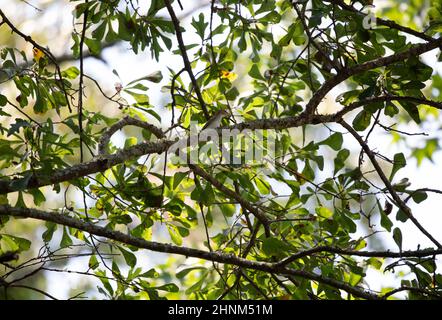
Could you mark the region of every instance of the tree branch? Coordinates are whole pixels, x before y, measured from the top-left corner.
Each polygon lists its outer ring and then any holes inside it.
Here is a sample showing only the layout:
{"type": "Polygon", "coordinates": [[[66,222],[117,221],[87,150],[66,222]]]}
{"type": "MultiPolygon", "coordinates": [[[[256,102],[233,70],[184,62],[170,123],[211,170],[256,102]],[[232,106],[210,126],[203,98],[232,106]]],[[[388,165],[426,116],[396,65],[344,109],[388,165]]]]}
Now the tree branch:
{"type": "Polygon", "coordinates": [[[80,230],[97,236],[101,236],[122,243],[140,248],[157,252],[177,254],[189,257],[193,257],[216,262],[272,273],[294,276],[316,281],[347,292],[357,297],[373,300],[380,299],[379,296],[360,288],[352,286],[344,282],[317,274],[302,270],[297,270],[286,268],[282,268],[273,263],[257,261],[252,261],[229,254],[218,252],[209,252],[197,249],[149,241],[116,231],[101,227],[89,222],[85,222],[59,213],[52,213],[36,209],[24,208],[18,208],[5,205],[0,205],[0,216],[7,216],[31,218],[51,222],[80,230]]]}
{"type": "Polygon", "coordinates": [[[208,111],[200,90],[200,89],[194,74],[193,73],[190,61],[188,57],[186,47],[183,38],[180,25],[179,20],[176,15],[169,0],[164,0],[164,2],[174,25],[175,30],[178,43],[179,49],[181,53],[184,65],[185,68],[190,78],[196,94],[206,120],[210,120],[210,115],[208,111]]]}
{"type": "Polygon", "coordinates": [[[386,293],[382,296],[382,299],[386,299],[390,296],[402,291],[411,291],[416,292],[421,294],[430,296],[436,298],[441,299],[441,294],[438,294],[422,288],[411,287],[407,286],[403,286],[399,288],[397,288],[386,293]]]}
{"type": "Polygon", "coordinates": [[[127,116],[122,119],[114,124],[109,128],[106,131],[102,136],[99,143],[98,148],[99,155],[106,155],[106,147],[110,139],[115,132],[121,129],[126,126],[133,125],[145,129],[155,135],[159,139],[165,138],[165,135],[161,129],[155,126],[144,121],[127,116]]]}
{"type": "MultiPolygon", "coordinates": [[[[63,182],[83,177],[90,174],[101,172],[125,161],[139,157],[148,154],[156,153],[160,154],[166,151],[176,141],[163,139],[156,142],[145,142],[119,151],[114,154],[103,156],[99,156],[88,162],[77,164],[73,166],[58,170],[55,170],[51,173],[40,171],[34,172],[27,183],[25,189],[31,189],[63,182]]],[[[22,190],[24,188],[16,184],[19,179],[9,179],[7,180],[0,180],[0,194],[5,194],[22,190]]]]}
{"type": "Polygon", "coordinates": [[[266,215],[257,208],[256,208],[251,204],[240,196],[239,194],[223,185],[222,183],[217,180],[200,167],[193,164],[189,164],[189,168],[196,174],[202,177],[224,194],[229,198],[238,201],[242,207],[246,208],[250,212],[255,216],[264,227],[266,236],[270,236],[270,222],[266,215]]]}
{"type": "MultiPolygon", "coordinates": [[[[36,171],[29,180],[26,189],[36,188],[79,178],[85,175],[100,172],[128,160],[148,154],[155,153],[163,153],[177,141],[164,139],[154,142],[147,142],[119,151],[113,155],[104,155],[85,163],[54,171],[48,178],[48,172],[40,172],[36,171]]],[[[374,97],[355,102],[345,107],[341,110],[333,114],[323,115],[314,115],[308,116],[305,112],[297,116],[282,118],[259,119],[254,121],[244,122],[226,127],[217,128],[218,132],[222,132],[223,129],[235,130],[236,129],[241,131],[246,129],[253,130],[280,130],[307,125],[312,125],[324,123],[336,122],[340,121],[345,114],[363,105],[376,102],[398,100],[406,100],[428,105],[442,110],[442,103],[426,99],[406,96],[382,96],[380,97],[374,97]]],[[[156,137],[161,138],[164,134],[161,129],[142,121],[130,118],[131,120],[125,120],[123,119],[112,126],[103,136],[100,142],[99,147],[100,153],[102,153],[112,134],[126,125],[136,125],[152,132],[156,137]]],[[[14,187],[16,179],[2,179],[0,182],[0,194],[4,194],[19,191],[19,187],[14,187]]]]}
{"type": "Polygon", "coordinates": [[[362,148],[369,158],[376,171],[394,200],[396,204],[399,208],[415,225],[418,229],[440,249],[442,248],[442,246],[417,220],[413,215],[410,208],[406,204],[399,196],[394,189],[392,185],[388,179],[385,175],[382,169],[376,159],[375,156],[367,144],[355,130],[348,124],[342,120],[338,122],[358,141],[362,148]]]}
{"type": "Polygon", "coordinates": [[[341,69],[336,76],[324,82],[322,86],[314,94],[307,104],[304,112],[307,118],[312,117],[317,107],[326,95],[337,85],[354,75],[373,69],[386,66],[396,62],[403,61],[413,56],[418,56],[441,46],[442,44],[442,38],[440,38],[427,43],[415,45],[405,51],[388,56],[379,58],[348,68],[341,69]]]}
{"type": "Polygon", "coordinates": [[[292,255],[277,263],[278,266],[285,266],[292,262],[304,257],[312,255],[318,253],[330,253],[349,256],[369,257],[388,258],[420,258],[430,256],[438,255],[442,254],[442,248],[436,249],[425,249],[412,251],[412,250],[400,252],[382,251],[358,251],[342,249],[337,247],[327,246],[319,246],[314,248],[302,251],[292,255]]]}

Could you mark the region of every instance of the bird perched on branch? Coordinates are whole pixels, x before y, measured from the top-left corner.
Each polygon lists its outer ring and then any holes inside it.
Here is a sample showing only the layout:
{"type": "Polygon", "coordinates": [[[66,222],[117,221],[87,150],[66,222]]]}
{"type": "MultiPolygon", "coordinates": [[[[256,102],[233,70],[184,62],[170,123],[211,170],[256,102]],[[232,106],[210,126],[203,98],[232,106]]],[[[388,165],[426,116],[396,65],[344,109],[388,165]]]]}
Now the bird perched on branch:
{"type": "MultiPolygon", "coordinates": [[[[226,109],[222,109],[216,112],[215,112],[213,116],[207,121],[203,127],[200,132],[193,136],[196,140],[195,142],[200,145],[208,141],[211,136],[212,136],[210,131],[206,131],[204,130],[218,128],[221,124],[222,120],[230,116],[230,113],[226,109]]],[[[187,137],[180,139],[173,145],[172,149],[174,153],[178,156],[181,150],[187,148],[192,142],[192,137],[187,137]]]]}
{"type": "Polygon", "coordinates": [[[207,123],[203,126],[202,131],[206,129],[212,129],[216,128],[220,126],[223,119],[229,117],[230,117],[230,113],[225,109],[222,109],[218,111],[206,122],[207,123]]]}

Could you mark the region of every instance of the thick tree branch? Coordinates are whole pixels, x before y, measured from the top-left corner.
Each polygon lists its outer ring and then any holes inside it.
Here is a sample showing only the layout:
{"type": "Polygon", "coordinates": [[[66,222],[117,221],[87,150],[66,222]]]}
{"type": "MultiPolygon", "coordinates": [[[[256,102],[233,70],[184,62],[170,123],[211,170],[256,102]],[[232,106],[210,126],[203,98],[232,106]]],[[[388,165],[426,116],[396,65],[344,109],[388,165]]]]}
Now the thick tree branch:
{"type": "Polygon", "coordinates": [[[165,135],[161,129],[155,126],[144,121],[127,116],[122,119],[114,124],[108,129],[104,133],[101,138],[99,144],[98,149],[99,155],[106,155],[106,147],[110,139],[114,133],[126,126],[133,125],[145,129],[155,135],[159,139],[165,138],[165,135]]]}
{"type": "MultiPolygon", "coordinates": [[[[119,151],[112,155],[100,156],[88,162],[81,163],[64,169],[56,170],[51,173],[40,171],[35,172],[29,179],[25,188],[26,189],[31,189],[63,182],[87,176],[87,175],[103,171],[123,162],[148,154],[156,153],[160,154],[166,151],[175,141],[165,139],[155,142],[149,142],[141,143],[131,147],[119,151]]],[[[24,189],[17,184],[18,179],[10,179],[6,180],[0,180],[0,195],[22,190],[24,189]]]]}
{"type": "MultiPolygon", "coordinates": [[[[341,69],[340,73],[334,77],[326,81],[321,87],[313,96],[307,105],[305,111],[298,116],[276,119],[262,119],[238,124],[228,127],[228,129],[237,129],[241,130],[248,129],[273,129],[278,130],[301,126],[308,124],[315,124],[338,121],[348,109],[343,109],[339,115],[315,115],[314,112],[319,104],[328,92],[338,84],[353,75],[375,68],[393,63],[434,49],[442,44],[442,38],[433,41],[429,43],[417,45],[403,52],[386,57],[380,58],[346,69],[341,69]]],[[[110,158],[104,157],[79,165],[56,171],[49,177],[44,174],[34,174],[27,185],[26,189],[34,188],[70,180],[89,174],[105,170],[115,165],[123,162],[131,158],[151,153],[161,153],[167,150],[168,146],[172,145],[174,141],[165,140],[155,143],[146,143],[121,151],[110,158]]],[[[0,182],[0,194],[4,194],[20,190],[14,186],[14,180],[4,180],[0,182]]]]}
{"type": "Polygon", "coordinates": [[[317,253],[329,253],[342,255],[349,256],[370,257],[387,258],[420,258],[429,256],[433,256],[442,254],[442,248],[436,249],[432,249],[410,250],[401,252],[381,251],[357,251],[344,249],[336,247],[328,246],[319,246],[314,248],[298,252],[283,260],[276,264],[279,266],[285,266],[292,262],[304,257],[313,255],[317,253]]]}
{"type": "Polygon", "coordinates": [[[414,292],[424,295],[430,296],[434,298],[436,298],[440,300],[442,297],[442,295],[422,288],[412,287],[407,286],[403,286],[399,288],[397,288],[386,293],[382,296],[382,299],[386,299],[391,296],[399,292],[403,291],[407,291],[414,292]]]}
{"type": "Polygon", "coordinates": [[[190,248],[149,241],[116,231],[104,228],[89,222],[85,222],[59,213],[53,213],[35,209],[25,208],[18,208],[2,205],[0,205],[0,216],[9,216],[30,218],[47,221],[77,229],[85,232],[139,248],[165,253],[179,254],[188,257],[193,257],[215,262],[234,265],[241,267],[277,274],[294,276],[319,282],[344,291],[348,292],[356,297],[373,300],[380,298],[376,295],[357,287],[352,286],[344,282],[306,271],[279,267],[273,263],[247,260],[231,254],[227,254],[219,252],[211,252],[190,248]]]}
{"type": "Polygon", "coordinates": [[[442,44],[442,38],[440,38],[427,43],[415,45],[405,51],[388,56],[379,58],[348,68],[341,69],[336,76],[324,82],[322,86],[315,92],[310,100],[307,104],[304,112],[308,118],[312,117],[317,107],[323,99],[332,89],[345,80],[357,74],[373,69],[386,66],[396,62],[403,61],[414,56],[418,56],[441,46],[442,44]]]}
{"type": "MultiPolygon", "coordinates": [[[[50,174],[42,171],[34,171],[27,184],[25,189],[31,189],[67,181],[80,178],[86,175],[101,172],[125,161],[148,154],[156,153],[160,154],[168,150],[168,148],[176,142],[175,140],[167,140],[163,139],[159,141],[141,143],[127,149],[121,150],[112,155],[99,156],[88,162],[77,164],[67,168],[56,170],[50,174]]],[[[300,126],[308,124],[306,117],[288,117],[290,118],[272,119],[263,119],[251,122],[241,123],[233,126],[227,127],[227,129],[283,129],[300,126]]],[[[19,179],[2,179],[0,182],[0,194],[5,194],[21,190],[17,181],[19,179]]],[[[315,116],[309,119],[311,124],[316,124],[326,122],[334,119],[329,116],[315,116]]],[[[148,126],[150,129],[155,131],[159,135],[160,129],[148,126]]],[[[226,128],[218,128],[219,132],[226,128]]]]}
{"type": "MultiPolygon", "coordinates": [[[[170,140],[159,140],[161,141],[143,143],[124,150],[118,151],[116,154],[108,156],[101,156],[91,161],[63,169],[57,170],[52,173],[50,177],[45,173],[37,171],[30,179],[26,189],[31,189],[79,178],[85,175],[101,172],[125,161],[148,154],[155,153],[161,154],[167,150],[169,146],[173,145],[176,141],[170,140]]],[[[218,128],[219,133],[224,129],[234,130],[237,129],[241,131],[246,129],[253,130],[280,130],[307,125],[336,122],[340,121],[345,114],[361,106],[373,103],[387,101],[409,101],[427,105],[434,107],[438,109],[442,109],[442,103],[426,99],[407,96],[382,96],[370,98],[355,102],[345,107],[341,110],[333,114],[323,115],[314,115],[307,117],[307,113],[302,113],[301,115],[282,118],[261,119],[253,121],[239,123],[231,126],[218,128]]],[[[136,119],[128,120],[125,118],[113,125],[103,136],[100,142],[99,149],[102,154],[111,136],[118,130],[127,125],[133,125],[138,126],[150,131],[158,138],[164,137],[162,130],[152,125],[136,119]]],[[[0,181],[0,194],[6,194],[20,190],[16,186],[15,179],[4,179],[0,181]]]]}
{"type": "MultiPolygon", "coordinates": [[[[159,141],[142,143],[124,150],[121,150],[112,155],[101,155],[88,162],[77,164],[67,168],[56,170],[49,174],[42,171],[34,171],[27,184],[25,189],[32,189],[76,179],[94,173],[101,172],[125,161],[148,154],[156,153],[161,154],[177,141],[163,139],[159,141]]],[[[346,112],[352,111],[348,107],[337,113],[329,115],[314,115],[307,118],[305,112],[299,116],[275,119],[260,119],[255,121],[245,122],[219,129],[220,133],[222,129],[228,129],[232,130],[237,129],[241,130],[248,129],[252,130],[263,129],[272,129],[279,130],[311,124],[316,124],[339,121],[346,112]]],[[[5,194],[22,190],[17,183],[17,179],[2,179],[0,182],[0,194],[5,194]]],[[[99,148],[100,152],[105,149],[107,136],[111,135],[127,122],[123,119],[121,123],[116,124],[109,130],[105,134],[100,142],[99,148]]],[[[144,128],[151,131],[156,137],[161,137],[161,130],[151,125],[132,120],[127,120],[133,124],[144,128]]]]}
{"type": "Polygon", "coordinates": [[[406,101],[414,103],[419,104],[430,106],[437,109],[442,110],[442,102],[433,101],[422,97],[422,98],[410,96],[383,95],[382,96],[372,97],[365,99],[353,102],[348,105],[343,107],[344,108],[334,114],[326,115],[330,118],[328,122],[337,121],[342,118],[345,114],[358,108],[362,106],[365,106],[369,104],[382,102],[399,101],[406,101]]]}

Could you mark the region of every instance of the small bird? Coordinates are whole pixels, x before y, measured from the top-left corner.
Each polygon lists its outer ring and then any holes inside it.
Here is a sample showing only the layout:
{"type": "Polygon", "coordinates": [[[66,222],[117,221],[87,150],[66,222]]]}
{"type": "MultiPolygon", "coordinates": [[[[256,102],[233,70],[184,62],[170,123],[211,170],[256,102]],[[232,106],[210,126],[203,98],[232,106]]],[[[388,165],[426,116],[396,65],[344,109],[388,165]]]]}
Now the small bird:
{"type": "MultiPolygon", "coordinates": [[[[223,119],[230,116],[230,113],[225,109],[221,109],[214,114],[205,124],[201,130],[197,135],[197,145],[201,145],[209,140],[210,135],[210,131],[203,132],[208,129],[214,129],[220,126],[223,119]]],[[[184,138],[180,139],[174,144],[171,152],[174,152],[176,156],[179,156],[186,160],[183,161],[188,161],[187,154],[181,156],[180,155],[181,151],[186,149],[192,142],[189,136],[184,138]]]]}
{"type": "Polygon", "coordinates": [[[225,109],[220,109],[222,110],[217,111],[206,123],[203,127],[201,131],[205,130],[206,129],[212,129],[216,128],[220,126],[223,119],[229,117],[230,117],[230,113],[225,109]]]}

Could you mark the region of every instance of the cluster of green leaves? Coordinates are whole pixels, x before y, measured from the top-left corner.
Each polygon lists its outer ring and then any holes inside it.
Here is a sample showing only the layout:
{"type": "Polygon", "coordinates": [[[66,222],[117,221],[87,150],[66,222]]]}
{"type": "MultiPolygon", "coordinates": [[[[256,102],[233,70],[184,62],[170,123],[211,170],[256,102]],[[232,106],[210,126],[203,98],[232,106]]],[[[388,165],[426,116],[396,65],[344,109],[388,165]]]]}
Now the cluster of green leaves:
{"type": "MultiPolygon", "coordinates": [[[[172,40],[168,34],[175,33],[172,22],[156,16],[157,12],[165,6],[163,1],[151,1],[151,6],[145,15],[140,15],[137,11],[130,10],[130,6],[126,6],[125,10],[120,10],[120,1],[103,1],[94,0],[77,4],[73,15],[79,20],[86,12],[88,16],[88,23],[91,27],[96,25],[90,36],[86,37],[84,41],[92,54],[99,55],[103,42],[112,43],[118,41],[125,41],[129,42],[135,54],[149,48],[157,61],[163,48],[159,40],[170,50],[172,46],[172,40]]],[[[74,46],[72,48],[74,55],[79,56],[79,50],[81,39],[79,34],[73,33],[74,46]]]]}

